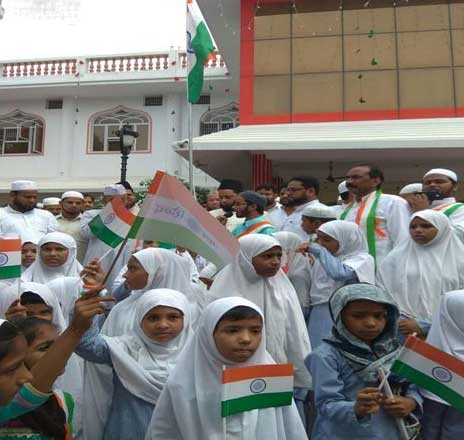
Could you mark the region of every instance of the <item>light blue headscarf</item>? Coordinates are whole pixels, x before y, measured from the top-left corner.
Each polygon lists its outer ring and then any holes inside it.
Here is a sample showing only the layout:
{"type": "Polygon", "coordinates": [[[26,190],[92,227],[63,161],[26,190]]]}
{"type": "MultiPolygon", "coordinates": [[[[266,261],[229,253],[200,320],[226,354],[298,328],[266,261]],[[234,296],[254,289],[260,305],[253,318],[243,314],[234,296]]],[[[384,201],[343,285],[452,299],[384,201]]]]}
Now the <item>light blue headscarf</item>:
{"type": "Polygon", "coordinates": [[[339,350],[339,351],[352,367],[355,373],[366,382],[376,383],[378,375],[377,369],[381,367],[387,371],[400,352],[400,343],[397,337],[399,310],[397,306],[384,290],[374,285],[360,283],[342,287],[333,294],[329,301],[330,310],[334,324],[331,336],[325,341],[339,350]],[[386,325],[384,331],[369,345],[352,334],[344,325],[341,318],[341,313],[347,304],[357,300],[366,300],[386,305],[386,325]]]}

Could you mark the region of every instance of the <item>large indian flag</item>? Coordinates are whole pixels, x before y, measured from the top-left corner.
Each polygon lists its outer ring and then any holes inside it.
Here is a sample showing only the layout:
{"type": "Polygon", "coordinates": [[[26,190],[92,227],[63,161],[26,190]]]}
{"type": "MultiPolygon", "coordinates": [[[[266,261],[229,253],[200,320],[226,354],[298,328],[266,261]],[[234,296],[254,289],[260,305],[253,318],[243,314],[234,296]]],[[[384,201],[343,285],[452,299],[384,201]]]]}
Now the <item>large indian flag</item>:
{"type": "Polygon", "coordinates": [[[116,248],[127,236],[135,220],[136,216],[129,211],[120,197],[114,197],[111,202],[106,205],[96,217],[89,222],[89,228],[96,237],[112,248],[116,248]]]}
{"type": "Polygon", "coordinates": [[[130,238],[161,241],[183,247],[199,254],[216,265],[219,269],[231,262],[240,249],[237,239],[199,204],[185,186],[174,177],[169,175],[164,172],[158,171],[155,176],[135,221],[129,234],[130,238]]]}
{"type": "Polygon", "coordinates": [[[464,412],[464,363],[452,356],[436,348],[414,336],[409,336],[399,357],[392,366],[391,371],[407,379],[441,398],[460,411],[464,412]]]}
{"type": "Polygon", "coordinates": [[[222,417],[226,417],[234,414],[261,408],[285,406],[291,405],[293,396],[294,371],[292,364],[273,364],[271,365],[259,365],[247,367],[228,369],[224,370],[222,376],[222,381],[223,385],[222,390],[221,413],[222,417]]]}
{"type": "Polygon", "coordinates": [[[6,279],[19,278],[21,275],[21,245],[22,247],[21,239],[17,238],[5,238],[0,240],[0,279],[6,279]]]}
{"type": "Polygon", "coordinates": [[[203,88],[204,66],[209,59],[214,57],[214,44],[208,29],[205,23],[200,10],[195,0],[187,0],[187,47],[188,81],[188,102],[193,103],[198,102],[203,88]]]}

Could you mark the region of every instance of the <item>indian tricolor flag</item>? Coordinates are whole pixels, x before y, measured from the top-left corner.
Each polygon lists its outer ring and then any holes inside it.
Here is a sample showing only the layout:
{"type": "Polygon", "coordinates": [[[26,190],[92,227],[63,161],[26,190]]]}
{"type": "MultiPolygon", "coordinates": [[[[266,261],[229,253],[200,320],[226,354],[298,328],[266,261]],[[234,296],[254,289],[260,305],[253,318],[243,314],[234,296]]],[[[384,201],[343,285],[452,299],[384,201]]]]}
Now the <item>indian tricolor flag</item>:
{"type": "Polygon", "coordinates": [[[391,371],[407,379],[441,398],[460,411],[464,412],[464,362],[438,349],[414,336],[409,336],[399,357],[392,366],[391,371]]]}
{"type": "Polygon", "coordinates": [[[129,211],[120,197],[114,197],[111,202],[106,205],[96,217],[89,222],[89,228],[96,237],[112,248],[116,248],[127,236],[135,220],[136,216],[129,211]]]}
{"type": "Polygon", "coordinates": [[[292,364],[273,364],[269,365],[261,365],[223,370],[222,377],[222,391],[221,412],[222,418],[235,414],[256,409],[291,405],[293,396],[294,371],[292,364]]]}
{"type": "Polygon", "coordinates": [[[0,279],[7,279],[20,278],[21,274],[21,245],[22,247],[21,239],[17,238],[5,238],[0,240],[0,279]]]}
{"type": "Polygon", "coordinates": [[[199,204],[188,189],[179,180],[159,170],[156,174],[142,205],[139,213],[129,234],[129,238],[136,238],[146,240],[152,240],[175,244],[195,252],[216,265],[219,269],[231,262],[240,249],[237,239],[199,204]]]}
{"type": "Polygon", "coordinates": [[[200,10],[195,0],[187,0],[187,53],[188,75],[188,102],[193,103],[198,102],[203,88],[204,66],[208,60],[215,57],[213,40],[205,23],[200,10]]]}

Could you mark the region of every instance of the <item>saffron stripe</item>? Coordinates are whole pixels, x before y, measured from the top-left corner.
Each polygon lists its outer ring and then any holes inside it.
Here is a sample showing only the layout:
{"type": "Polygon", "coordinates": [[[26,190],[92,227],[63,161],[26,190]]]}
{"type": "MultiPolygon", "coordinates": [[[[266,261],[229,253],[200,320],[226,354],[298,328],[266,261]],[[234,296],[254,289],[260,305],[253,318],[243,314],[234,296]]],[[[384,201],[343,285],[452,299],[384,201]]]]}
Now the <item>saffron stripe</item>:
{"type": "Polygon", "coordinates": [[[109,246],[114,248],[118,246],[125,239],[114,233],[108,228],[104,225],[100,217],[101,216],[96,216],[89,224],[90,229],[95,236],[109,246]]]}
{"type": "Polygon", "coordinates": [[[21,239],[15,239],[0,239],[0,252],[16,252],[14,251],[20,252],[21,250],[22,244],[21,239]]]}
{"type": "Polygon", "coordinates": [[[458,360],[454,357],[430,345],[418,338],[413,336],[409,336],[404,346],[415,352],[416,352],[436,363],[446,366],[446,368],[452,371],[460,376],[464,378],[464,362],[458,360]]]}
{"type": "Polygon", "coordinates": [[[239,413],[256,409],[291,405],[293,396],[293,392],[289,392],[285,393],[266,393],[249,396],[237,399],[228,400],[228,401],[221,402],[221,415],[224,417],[239,413]]]}
{"type": "Polygon", "coordinates": [[[135,220],[136,216],[129,211],[120,197],[114,198],[111,203],[113,211],[117,216],[118,218],[129,225],[133,225],[132,224],[135,220]]]}
{"type": "Polygon", "coordinates": [[[464,397],[450,388],[427,375],[405,364],[398,359],[392,366],[391,371],[399,375],[408,379],[412,382],[426,389],[449,403],[458,410],[464,413],[464,397]]]}
{"type": "Polygon", "coordinates": [[[244,380],[248,379],[257,378],[284,376],[293,376],[294,372],[292,364],[271,364],[269,365],[257,365],[246,367],[229,369],[223,370],[222,377],[222,383],[226,383],[244,380]]]}
{"type": "Polygon", "coordinates": [[[0,270],[0,279],[6,279],[19,278],[21,275],[21,266],[19,265],[17,266],[9,266],[1,267],[0,270]]]}

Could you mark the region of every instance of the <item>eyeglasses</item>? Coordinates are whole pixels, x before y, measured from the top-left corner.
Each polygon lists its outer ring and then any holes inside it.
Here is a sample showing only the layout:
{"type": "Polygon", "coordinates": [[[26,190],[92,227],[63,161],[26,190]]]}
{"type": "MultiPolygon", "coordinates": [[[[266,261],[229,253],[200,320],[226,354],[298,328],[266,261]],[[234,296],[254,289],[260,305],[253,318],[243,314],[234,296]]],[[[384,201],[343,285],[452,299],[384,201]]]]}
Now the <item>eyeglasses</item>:
{"type": "Polygon", "coordinates": [[[289,187],[285,190],[288,192],[295,192],[305,190],[305,188],[303,187],[297,188],[293,188],[289,187]]]}

